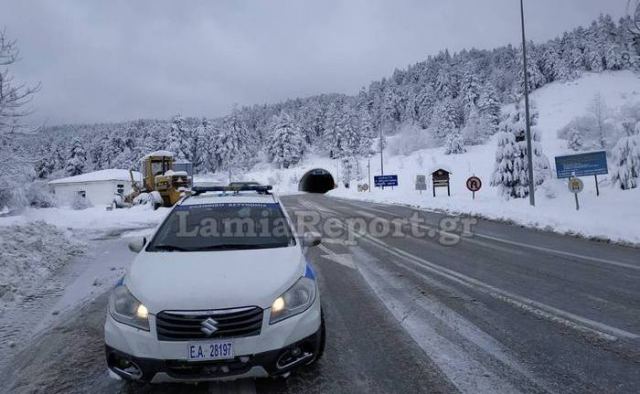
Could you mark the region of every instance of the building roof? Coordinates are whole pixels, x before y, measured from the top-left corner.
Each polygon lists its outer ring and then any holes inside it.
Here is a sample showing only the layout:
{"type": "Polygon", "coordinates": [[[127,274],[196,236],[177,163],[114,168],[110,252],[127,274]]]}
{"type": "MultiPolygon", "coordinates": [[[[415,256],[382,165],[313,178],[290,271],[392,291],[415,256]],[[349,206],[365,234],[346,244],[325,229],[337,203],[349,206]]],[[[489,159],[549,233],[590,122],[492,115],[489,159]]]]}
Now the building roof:
{"type": "Polygon", "coordinates": [[[152,152],[151,152],[147,154],[140,159],[141,161],[149,157],[156,156],[165,156],[174,157],[174,155],[172,152],[164,150],[160,150],[152,152]]]}
{"type": "MultiPolygon", "coordinates": [[[[101,170],[74,176],[53,180],[47,183],[51,185],[81,183],[107,181],[131,181],[129,170],[119,169],[104,169],[106,170],[101,170]]],[[[134,180],[138,182],[142,180],[142,176],[139,172],[133,171],[134,180]]]]}

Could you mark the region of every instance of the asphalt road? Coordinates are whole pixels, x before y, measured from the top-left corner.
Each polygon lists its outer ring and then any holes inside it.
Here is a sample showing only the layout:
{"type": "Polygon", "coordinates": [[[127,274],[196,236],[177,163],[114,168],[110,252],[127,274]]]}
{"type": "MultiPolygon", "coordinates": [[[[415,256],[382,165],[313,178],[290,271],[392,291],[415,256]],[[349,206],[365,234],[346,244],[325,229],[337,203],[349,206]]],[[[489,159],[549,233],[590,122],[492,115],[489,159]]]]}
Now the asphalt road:
{"type": "Polygon", "coordinates": [[[328,332],[326,353],[319,364],[291,376],[288,380],[267,380],[214,384],[131,387],[108,377],[103,360],[102,331],[106,302],[104,295],[83,306],[21,351],[0,374],[5,392],[90,393],[131,392],[300,392],[322,393],[515,392],[599,393],[606,392],[636,393],[640,384],[640,250],[522,228],[511,225],[413,210],[405,207],[366,203],[306,194],[282,198],[292,219],[324,234],[323,245],[307,250],[318,275],[328,332]]]}

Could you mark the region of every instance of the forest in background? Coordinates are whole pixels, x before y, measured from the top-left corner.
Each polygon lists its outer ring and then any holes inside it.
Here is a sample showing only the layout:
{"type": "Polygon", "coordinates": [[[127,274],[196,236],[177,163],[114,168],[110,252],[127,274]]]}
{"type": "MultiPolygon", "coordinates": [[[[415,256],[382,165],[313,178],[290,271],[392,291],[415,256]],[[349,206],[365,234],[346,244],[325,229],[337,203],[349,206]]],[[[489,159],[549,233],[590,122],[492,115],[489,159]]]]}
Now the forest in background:
{"type": "MultiPolygon", "coordinates": [[[[502,122],[512,122],[501,110],[502,105],[519,101],[524,90],[521,48],[509,45],[489,50],[473,49],[452,53],[446,50],[402,70],[396,69],[390,77],[375,81],[355,95],[327,94],[291,99],[280,103],[235,107],[230,114],[215,119],[177,116],[167,120],[145,119],[116,123],[45,126],[36,136],[10,130],[0,135],[1,154],[6,161],[17,156],[30,160],[33,178],[42,180],[74,175],[106,168],[136,168],[138,159],[150,151],[165,149],[192,163],[197,173],[242,172],[258,163],[269,162],[280,169],[294,166],[308,153],[341,160],[344,176],[349,177],[353,160],[373,154],[386,136],[394,135],[408,128],[412,130],[412,149],[447,145],[446,153],[464,153],[464,146],[484,143],[490,136],[498,132],[502,122]]],[[[528,43],[529,88],[533,90],[555,81],[570,81],[585,72],[601,72],[608,70],[640,69],[637,56],[640,52],[640,44],[630,30],[631,19],[623,18],[616,22],[609,15],[602,15],[587,27],[579,27],[543,43],[528,43]]]]}

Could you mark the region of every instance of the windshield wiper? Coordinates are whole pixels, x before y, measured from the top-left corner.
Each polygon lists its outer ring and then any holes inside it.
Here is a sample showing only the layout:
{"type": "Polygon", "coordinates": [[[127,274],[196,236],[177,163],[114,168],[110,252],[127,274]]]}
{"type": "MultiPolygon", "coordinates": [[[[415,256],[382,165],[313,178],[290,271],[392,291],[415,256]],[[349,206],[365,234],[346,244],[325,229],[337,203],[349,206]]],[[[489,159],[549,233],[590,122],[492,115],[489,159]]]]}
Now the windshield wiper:
{"type": "Polygon", "coordinates": [[[158,245],[154,245],[150,248],[153,250],[170,251],[190,251],[193,249],[188,249],[180,246],[169,244],[160,244],[158,245]]]}

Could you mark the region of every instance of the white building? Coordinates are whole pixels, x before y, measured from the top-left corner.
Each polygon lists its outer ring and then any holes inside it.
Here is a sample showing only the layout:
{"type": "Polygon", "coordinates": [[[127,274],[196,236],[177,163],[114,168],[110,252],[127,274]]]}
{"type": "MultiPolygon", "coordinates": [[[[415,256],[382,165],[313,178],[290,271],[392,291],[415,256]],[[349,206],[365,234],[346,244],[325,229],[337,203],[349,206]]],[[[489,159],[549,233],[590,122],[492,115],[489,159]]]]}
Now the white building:
{"type": "MultiPolygon", "coordinates": [[[[132,192],[131,178],[128,170],[120,169],[107,169],[70,177],[53,180],[48,183],[57,200],[62,204],[69,204],[78,196],[86,198],[90,204],[95,206],[104,205],[108,205],[112,203],[116,194],[125,196],[132,192]]],[[[133,175],[136,182],[140,183],[142,178],[139,172],[134,171],[133,175]]]]}

